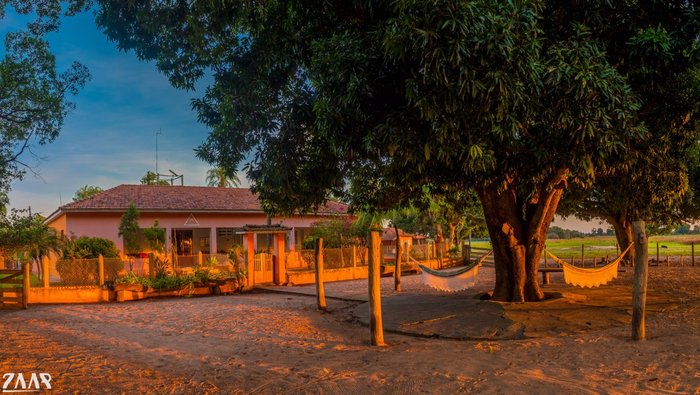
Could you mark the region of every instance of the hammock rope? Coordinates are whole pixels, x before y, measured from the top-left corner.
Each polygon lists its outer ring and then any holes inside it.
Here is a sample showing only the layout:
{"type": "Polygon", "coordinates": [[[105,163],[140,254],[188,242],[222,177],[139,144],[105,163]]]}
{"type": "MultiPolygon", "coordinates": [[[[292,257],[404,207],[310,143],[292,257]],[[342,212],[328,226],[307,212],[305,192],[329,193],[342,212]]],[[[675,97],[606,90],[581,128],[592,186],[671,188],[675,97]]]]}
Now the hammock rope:
{"type": "Polygon", "coordinates": [[[558,264],[563,267],[564,280],[566,284],[582,287],[587,287],[591,288],[606,284],[617,277],[619,264],[627,253],[629,252],[633,244],[630,244],[616,259],[602,267],[594,268],[585,268],[577,267],[566,262],[548,251],[545,252],[558,264]]]}
{"type": "Polygon", "coordinates": [[[419,264],[421,271],[421,277],[424,284],[439,290],[449,292],[456,292],[473,287],[477,282],[478,268],[482,265],[484,260],[493,252],[490,251],[485,254],[477,261],[471,265],[455,269],[442,270],[440,271],[431,269],[423,265],[419,264]]]}

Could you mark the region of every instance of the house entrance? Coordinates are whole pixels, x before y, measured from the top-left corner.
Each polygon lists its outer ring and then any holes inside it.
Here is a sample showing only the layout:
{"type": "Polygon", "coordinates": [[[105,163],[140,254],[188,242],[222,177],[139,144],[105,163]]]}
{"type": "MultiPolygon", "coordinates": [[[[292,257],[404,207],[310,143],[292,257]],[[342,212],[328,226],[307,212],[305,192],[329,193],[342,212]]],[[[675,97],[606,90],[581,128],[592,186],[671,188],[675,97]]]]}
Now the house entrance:
{"type": "Polygon", "coordinates": [[[177,251],[177,255],[193,255],[193,230],[174,230],[174,237],[173,239],[176,246],[177,251]]]}
{"type": "Polygon", "coordinates": [[[254,275],[255,283],[269,283],[273,282],[273,255],[266,253],[259,253],[254,255],[254,265],[255,271],[254,275]]]}

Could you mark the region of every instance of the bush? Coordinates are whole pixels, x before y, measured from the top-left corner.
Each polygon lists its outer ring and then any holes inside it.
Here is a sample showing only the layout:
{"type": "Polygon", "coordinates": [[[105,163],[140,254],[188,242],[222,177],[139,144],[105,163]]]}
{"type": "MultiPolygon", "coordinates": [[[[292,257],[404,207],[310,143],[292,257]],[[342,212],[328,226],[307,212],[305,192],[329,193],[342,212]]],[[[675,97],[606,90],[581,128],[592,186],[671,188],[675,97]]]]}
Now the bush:
{"type": "Polygon", "coordinates": [[[114,258],[119,256],[119,252],[114,242],[105,238],[83,236],[69,241],[63,249],[63,257],[68,258],[77,259],[96,258],[100,255],[106,258],[114,258]]]}

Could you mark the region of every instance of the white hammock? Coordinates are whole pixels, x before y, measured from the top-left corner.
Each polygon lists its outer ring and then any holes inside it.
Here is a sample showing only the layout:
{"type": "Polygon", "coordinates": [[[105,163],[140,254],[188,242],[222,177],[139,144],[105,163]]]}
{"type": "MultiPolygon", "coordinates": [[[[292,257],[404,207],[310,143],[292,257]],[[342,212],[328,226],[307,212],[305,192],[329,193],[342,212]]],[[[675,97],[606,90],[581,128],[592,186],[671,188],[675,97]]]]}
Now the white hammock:
{"type": "Polygon", "coordinates": [[[420,264],[421,272],[421,279],[424,284],[439,290],[449,292],[456,292],[473,287],[477,282],[478,269],[482,264],[484,260],[491,252],[490,250],[475,263],[469,266],[444,270],[434,270],[420,264]]]}
{"type": "Polygon", "coordinates": [[[618,277],[618,267],[623,258],[631,248],[633,244],[630,244],[615,260],[602,267],[596,268],[582,268],[574,266],[560,259],[548,251],[547,254],[553,258],[555,262],[563,267],[564,280],[566,284],[582,287],[596,287],[605,284],[618,277]]]}

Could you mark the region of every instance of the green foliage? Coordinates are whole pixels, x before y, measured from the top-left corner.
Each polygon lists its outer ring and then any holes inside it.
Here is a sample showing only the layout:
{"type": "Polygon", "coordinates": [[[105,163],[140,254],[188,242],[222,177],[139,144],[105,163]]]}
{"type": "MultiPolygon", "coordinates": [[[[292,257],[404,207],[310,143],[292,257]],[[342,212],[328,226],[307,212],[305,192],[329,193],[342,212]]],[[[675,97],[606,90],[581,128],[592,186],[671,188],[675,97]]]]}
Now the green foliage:
{"type": "Polygon", "coordinates": [[[65,258],[77,259],[90,258],[96,258],[100,255],[106,258],[114,258],[119,256],[119,252],[114,242],[108,239],[103,238],[82,236],[83,237],[76,238],[69,240],[63,245],[62,252],[62,256],[65,258]]]}
{"type": "Polygon", "coordinates": [[[594,5],[584,3],[568,4],[552,2],[545,30],[554,34],[567,34],[570,29],[565,22],[573,15],[577,15],[580,23],[587,25],[592,39],[600,43],[608,60],[625,79],[640,104],[638,119],[646,125],[648,133],[630,142],[627,152],[621,155],[599,174],[597,182],[592,188],[571,190],[561,208],[564,214],[573,214],[583,219],[602,218],[622,229],[631,229],[632,221],[639,219],[654,223],[659,228],[673,225],[686,218],[694,218],[697,214],[694,189],[700,187],[695,176],[697,160],[693,152],[698,144],[698,109],[700,105],[700,54],[697,43],[698,22],[700,13],[697,2],[640,4],[632,1],[617,2],[599,2],[594,5]],[[618,15],[613,19],[604,17],[612,14],[618,15]]]}
{"type": "Polygon", "coordinates": [[[27,169],[33,170],[24,158],[32,154],[32,147],[51,143],[58,137],[66,116],[75,106],[69,100],[69,96],[76,94],[90,78],[87,68],[75,62],[64,71],[57,70],[55,57],[51,54],[48,43],[44,37],[45,33],[56,30],[62,13],[71,14],[84,8],[85,1],[71,1],[64,9],[62,1],[54,0],[37,2],[26,0],[0,1],[0,24],[6,17],[6,11],[13,10],[20,14],[30,15],[26,29],[7,33],[4,38],[5,47],[0,62],[0,191],[6,192],[12,180],[23,178],[27,169]]]}
{"type": "Polygon", "coordinates": [[[170,185],[170,183],[166,180],[160,180],[155,172],[150,171],[146,171],[148,172],[141,178],[140,183],[143,185],[170,185]]]}
{"type": "Polygon", "coordinates": [[[314,222],[308,237],[303,240],[303,248],[308,249],[313,249],[315,240],[322,237],[324,241],[324,247],[329,248],[336,248],[349,246],[354,244],[359,236],[357,232],[357,228],[351,219],[347,217],[342,218],[336,218],[314,222]]]}
{"type": "Polygon", "coordinates": [[[130,271],[124,276],[117,278],[114,283],[116,284],[120,284],[135,285],[139,284],[145,287],[149,287],[151,284],[151,279],[147,277],[134,275],[134,273],[130,271]]]}
{"type": "Polygon", "coordinates": [[[206,179],[207,185],[213,187],[229,187],[231,188],[240,186],[241,182],[237,175],[235,171],[229,171],[223,167],[217,167],[208,170],[207,172],[206,179]]]}
{"type": "Polygon", "coordinates": [[[102,187],[97,186],[85,185],[76,191],[73,200],[74,202],[89,198],[103,191],[102,187]]]}
{"type": "Polygon", "coordinates": [[[37,214],[31,215],[25,210],[20,210],[12,209],[10,213],[0,215],[0,255],[6,256],[14,256],[25,255],[32,258],[37,258],[46,255],[50,252],[57,252],[61,250],[62,240],[53,228],[49,227],[43,223],[43,219],[37,214]]]}
{"type": "Polygon", "coordinates": [[[139,246],[138,237],[140,230],[138,222],[140,214],[136,207],[133,203],[129,205],[127,210],[120,220],[118,235],[123,238],[125,251],[126,254],[131,254],[139,252],[139,246]]]}
{"type": "Polygon", "coordinates": [[[159,227],[159,221],[156,219],[151,227],[143,229],[142,231],[152,251],[163,252],[164,248],[165,240],[165,229],[159,227]]]}
{"type": "Polygon", "coordinates": [[[151,255],[151,264],[153,265],[153,269],[155,278],[158,279],[169,276],[173,273],[172,266],[170,261],[167,257],[163,257],[153,254],[151,255]]]}

